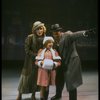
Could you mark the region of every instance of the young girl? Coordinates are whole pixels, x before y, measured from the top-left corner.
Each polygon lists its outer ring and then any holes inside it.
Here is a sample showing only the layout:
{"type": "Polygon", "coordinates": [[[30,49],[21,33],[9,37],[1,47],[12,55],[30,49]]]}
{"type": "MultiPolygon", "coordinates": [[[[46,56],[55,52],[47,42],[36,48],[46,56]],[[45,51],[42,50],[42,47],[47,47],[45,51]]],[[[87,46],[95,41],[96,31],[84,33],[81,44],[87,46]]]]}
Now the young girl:
{"type": "Polygon", "coordinates": [[[40,49],[37,56],[36,55],[36,60],[35,64],[39,67],[38,72],[37,86],[38,84],[40,87],[40,94],[41,100],[47,100],[49,91],[49,85],[55,85],[55,81],[56,71],[55,69],[59,66],[61,65],[61,57],[59,56],[57,51],[53,49],[53,47],[54,39],[51,37],[45,37],[43,41],[44,49],[40,49]]]}

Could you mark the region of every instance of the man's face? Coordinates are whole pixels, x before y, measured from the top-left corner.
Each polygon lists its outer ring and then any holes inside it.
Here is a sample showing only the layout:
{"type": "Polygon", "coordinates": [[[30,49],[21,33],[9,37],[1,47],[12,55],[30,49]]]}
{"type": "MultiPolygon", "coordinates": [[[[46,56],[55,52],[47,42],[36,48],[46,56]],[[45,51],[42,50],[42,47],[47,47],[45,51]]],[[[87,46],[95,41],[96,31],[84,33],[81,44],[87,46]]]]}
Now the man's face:
{"type": "Polygon", "coordinates": [[[61,32],[59,31],[55,32],[53,32],[53,37],[58,40],[58,38],[59,40],[61,36],[61,32]]]}
{"type": "Polygon", "coordinates": [[[42,26],[36,29],[36,33],[38,36],[42,36],[44,33],[44,28],[42,26]]]}

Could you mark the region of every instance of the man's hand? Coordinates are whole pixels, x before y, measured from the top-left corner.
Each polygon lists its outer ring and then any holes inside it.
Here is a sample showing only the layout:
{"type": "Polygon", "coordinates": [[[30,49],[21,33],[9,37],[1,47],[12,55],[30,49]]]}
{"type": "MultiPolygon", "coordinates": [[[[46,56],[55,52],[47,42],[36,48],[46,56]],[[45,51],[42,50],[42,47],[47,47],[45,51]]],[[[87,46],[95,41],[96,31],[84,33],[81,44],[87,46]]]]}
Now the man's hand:
{"type": "Polygon", "coordinates": [[[94,29],[86,30],[85,35],[90,36],[95,36],[96,32],[96,31],[95,27],[94,29]]]}

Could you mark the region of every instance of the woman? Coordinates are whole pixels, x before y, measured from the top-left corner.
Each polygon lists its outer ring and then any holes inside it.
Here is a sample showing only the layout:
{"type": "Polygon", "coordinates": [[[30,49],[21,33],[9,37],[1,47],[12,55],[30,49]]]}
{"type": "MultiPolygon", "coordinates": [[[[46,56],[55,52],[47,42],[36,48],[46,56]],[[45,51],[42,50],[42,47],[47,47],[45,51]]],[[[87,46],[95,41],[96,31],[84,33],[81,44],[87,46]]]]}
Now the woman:
{"type": "Polygon", "coordinates": [[[16,100],[21,100],[22,98],[22,94],[31,93],[32,93],[32,100],[35,100],[35,94],[37,87],[36,83],[37,81],[36,82],[37,78],[37,66],[36,68],[34,63],[35,59],[36,54],[37,56],[37,52],[41,47],[42,49],[42,43],[44,36],[45,38],[46,31],[46,27],[43,25],[45,24],[39,21],[35,21],[37,22],[33,23],[32,32],[32,34],[28,35],[25,41],[25,50],[26,54],[25,58],[24,67],[23,67],[19,82],[18,91],[19,92],[16,100]]]}

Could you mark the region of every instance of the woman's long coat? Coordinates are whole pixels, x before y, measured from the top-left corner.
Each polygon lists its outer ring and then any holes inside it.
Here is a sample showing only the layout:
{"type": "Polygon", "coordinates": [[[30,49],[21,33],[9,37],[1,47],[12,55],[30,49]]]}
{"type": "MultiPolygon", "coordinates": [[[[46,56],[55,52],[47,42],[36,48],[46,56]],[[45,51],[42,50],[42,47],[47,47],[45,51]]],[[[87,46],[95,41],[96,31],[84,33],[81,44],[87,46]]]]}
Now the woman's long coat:
{"type": "Polygon", "coordinates": [[[25,41],[25,52],[26,52],[24,65],[22,70],[21,77],[20,77],[18,89],[20,93],[32,93],[33,90],[34,92],[34,88],[36,88],[37,73],[37,68],[34,63],[36,54],[38,53],[36,52],[40,49],[38,48],[41,48],[42,44],[42,41],[40,45],[38,44],[37,43],[37,39],[36,35],[32,34],[30,36],[29,34],[25,41]]]}
{"type": "Polygon", "coordinates": [[[83,83],[82,79],[81,64],[79,56],[76,49],[75,42],[77,39],[82,37],[83,35],[84,37],[83,32],[76,32],[78,33],[74,33],[70,34],[66,33],[62,36],[59,47],[60,52],[62,59],[62,65],[64,69],[65,73],[64,72],[65,78],[65,80],[67,88],[68,91],[78,87],[79,86],[83,83]]]}

